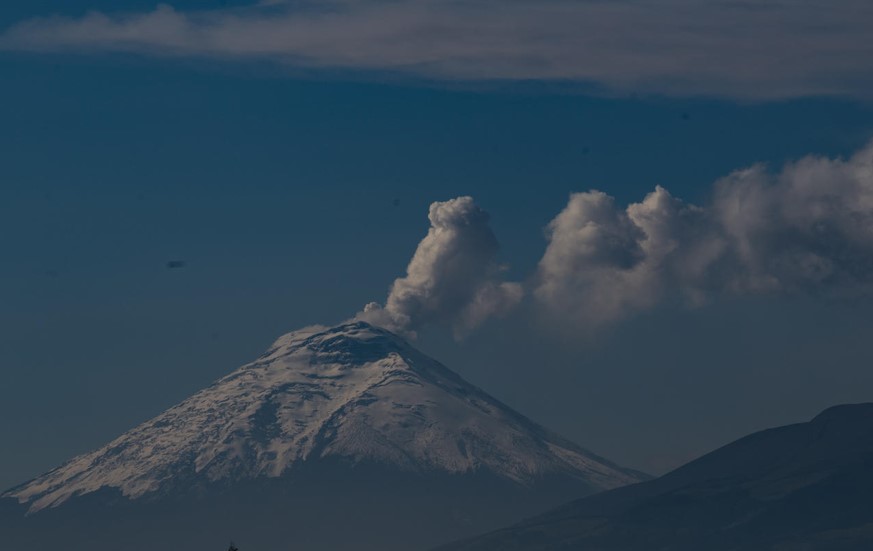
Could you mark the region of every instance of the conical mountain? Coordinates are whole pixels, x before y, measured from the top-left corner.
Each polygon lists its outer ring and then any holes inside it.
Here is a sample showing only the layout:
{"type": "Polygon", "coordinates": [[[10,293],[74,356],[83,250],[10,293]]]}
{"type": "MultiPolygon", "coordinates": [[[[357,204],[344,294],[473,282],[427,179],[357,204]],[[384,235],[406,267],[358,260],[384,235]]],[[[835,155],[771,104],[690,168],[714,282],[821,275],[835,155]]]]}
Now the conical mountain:
{"type": "MultiPolygon", "coordinates": [[[[638,482],[640,474],[617,466],[544,429],[466,381],[389,331],[358,321],[330,328],[307,328],[281,337],[265,354],[161,414],[102,447],[3,494],[28,513],[26,524],[40,525],[87,513],[112,518],[118,514],[143,534],[164,530],[190,545],[206,540],[189,534],[182,519],[196,510],[190,531],[207,531],[219,520],[273,549],[287,533],[266,521],[271,518],[294,533],[305,549],[408,549],[431,544],[527,514],[569,497],[638,482]],[[315,530],[322,507],[347,531],[345,539],[327,529],[322,539],[315,530]],[[177,511],[172,529],[161,522],[162,511],[177,511]],[[417,510],[413,502],[425,496],[433,497],[417,510]]],[[[93,535],[94,546],[133,545],[123,534],[105,538],[93,535]]]]}

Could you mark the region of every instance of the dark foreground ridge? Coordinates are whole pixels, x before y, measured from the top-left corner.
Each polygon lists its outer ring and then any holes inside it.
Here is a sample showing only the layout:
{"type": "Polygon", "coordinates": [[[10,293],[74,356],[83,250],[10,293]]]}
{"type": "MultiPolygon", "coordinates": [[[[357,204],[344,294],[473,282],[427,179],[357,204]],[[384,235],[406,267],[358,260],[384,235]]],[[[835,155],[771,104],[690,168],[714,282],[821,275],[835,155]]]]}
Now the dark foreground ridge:
{"type": "Polygon", "coordinates": [[[828,409],[809,422],[762,431],[736,441],[655,480],[613,490],[575,501],[548,513],[480,537],[440,547],[438,551],[660,551],[868,551],[873,549],[873,403],[838,406],[828,409]]]}

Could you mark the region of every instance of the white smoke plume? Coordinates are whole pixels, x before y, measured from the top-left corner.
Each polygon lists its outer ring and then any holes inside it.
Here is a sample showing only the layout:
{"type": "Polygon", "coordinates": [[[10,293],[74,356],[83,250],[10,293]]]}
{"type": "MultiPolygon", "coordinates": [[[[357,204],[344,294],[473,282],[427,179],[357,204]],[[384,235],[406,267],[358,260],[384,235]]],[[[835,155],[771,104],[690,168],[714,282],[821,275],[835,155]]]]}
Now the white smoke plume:
{"type": "Polygon", "coordinates": [[[761,165],[738,171],[715,183],[711,202],[704,207],[685,204],[659,186],[641,202],[620,210],[610,196],[596,191],[572,195],[566,208],[548,225],[549,244],[537,271],[533,294],[539,305],[555,317],[591,327],[603,325],[677,297],[696,305],[716,294],[741,294],[765,292],[858,294],[873,291],[873,142],[847,160],[811,156],[789,164],[776,174],[761,165]]]}
{"type": "Polygon", "coordinates": [[[490,227],[488,214],[476,205],[471,197],[466,196],[432,204],[429,211],[430,229],[418,246],[408,266],[406,276],[395,280],[384,306],[377,303],[369,303],[357,318],[397,331],[413,335],[421,327],[434,323],[449,324],[457,337],[462,337],[491,317],[505,314],[521,300],[523,292],[520,284],[501,281],[502,266],[497,262],[498,242],[490,227]]]}

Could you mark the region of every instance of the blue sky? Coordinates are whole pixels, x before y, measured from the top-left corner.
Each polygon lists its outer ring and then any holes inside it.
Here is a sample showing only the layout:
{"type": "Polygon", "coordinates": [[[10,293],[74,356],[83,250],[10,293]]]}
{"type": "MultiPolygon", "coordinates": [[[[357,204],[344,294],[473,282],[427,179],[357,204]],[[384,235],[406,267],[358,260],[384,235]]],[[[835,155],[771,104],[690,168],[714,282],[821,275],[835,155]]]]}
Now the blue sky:
{"type": "MultiPolygon", "coordinates": [[[[535,272],[548,242],[543,228],[567,205],[569,193],[601,189],[626,206],[663,184],[675,196],[698,205],[708,203],[714,180],[761,161],[775,168],[809,154],[846,158],[873,139],[873,107],[853,83],[854,62],[843,64],[841,92],[829,98],[797,86],[796,73],[785,73],[791,87],[749,76],[724,95],[710,91],[728,76],[700,77],[686,92],[674,81],[663,87],[652,77],[578,85],[570,79],[530,78],[523,72],[481,82],[452,68],[445,73],[389,71],[368,59],[361,67],[331,66],[330,59],[302,69],[283,59],[177,52],[155,55],[156,39],[132,49],[109,40],[88,44],[50,42],[37,32],[29,48],[6,45],[0,53],[0,242],[4,251],[0,282],[0,437],[0,486],[11,486],[132,427],[263,351],[280,333],[313,323],[333,323],[355,314],[368,301],[382,301],[427,232],[429,204],[468,194],[488,213],[508,279],[524,282],[535,272]],[[170,260],[183,260],[184,268],[167,269],[170,260]]],[[[557,333],[523,312],[490,322],[459,343],[438,325],[420,334],[423,349],[535,419],[619,462],[657,473],[750,430],[806,418],[834,402],[869,400],[872,380],[865,343],[873,330],[866,294],[847,299],[816,292],[717,298],[698,308],[663,305],[629,317],[592,336],[557,333]]],[[[78,1],[65,4],[62,25],[73,25],[87,9],[152,13],[153,2],[78,1]]],[[[0,7],[3,28],[54,12],[50,2],[18,2],[0,7]]],[[[174,3],[176,13],[219,8],[214,2],[174,3]]]]}

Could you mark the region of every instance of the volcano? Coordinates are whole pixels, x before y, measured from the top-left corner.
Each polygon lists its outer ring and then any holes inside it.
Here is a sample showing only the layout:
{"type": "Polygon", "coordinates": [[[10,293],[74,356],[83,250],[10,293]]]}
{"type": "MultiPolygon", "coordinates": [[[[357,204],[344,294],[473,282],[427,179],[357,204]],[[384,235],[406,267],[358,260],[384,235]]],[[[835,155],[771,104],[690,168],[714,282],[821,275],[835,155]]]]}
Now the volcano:
{"type": "Polygon", "coordinates": [[[8,543],[35,551],[81,542],[88,550],[189,549],[220,548],[231,537],[248,550],[406,550],[424,548],[500,526],[572,498],[639,482],[643,474],[618,466],[541,427],[414,348],[399,335],[363,322],[350,322],[334,327],[311,327],[282,336],[261,357],[100,448],[0,495],[0,528],[8,543]]]}

